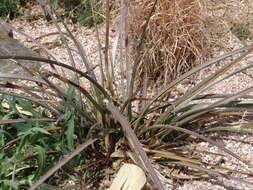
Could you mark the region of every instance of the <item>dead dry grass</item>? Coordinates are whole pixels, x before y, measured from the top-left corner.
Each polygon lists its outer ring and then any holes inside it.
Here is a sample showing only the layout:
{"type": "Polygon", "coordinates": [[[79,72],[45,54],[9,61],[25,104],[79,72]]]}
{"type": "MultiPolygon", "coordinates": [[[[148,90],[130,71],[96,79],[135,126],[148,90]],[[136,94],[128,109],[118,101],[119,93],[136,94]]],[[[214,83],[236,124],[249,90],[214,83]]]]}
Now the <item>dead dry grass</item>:
{"type": "MultiPolygon", "coordinates": [[[[141,63],[138,69],[138,76],[140,81],[143,82],[143,78],[146,77],[148,84],[147,86],[151,86],[155,83],[162,84],[166,84],[168,83],[190,69],[196,64],[200,64],[203,58],[207,57],[209,46],[209,42],[208,33],[205,28],[203,21],[206,13],[205,5],[197,0],[188,0],[168,1],[158,0],[156,10],[149,22],[146,35],[145,44],[143,48],[141,63]]],[[[135,41],[143,30],[144,23],[149,14],[154,1],[146,0],[142,0],[132,4],[130,23],[130,35],[133,41],[135,41]]]]}

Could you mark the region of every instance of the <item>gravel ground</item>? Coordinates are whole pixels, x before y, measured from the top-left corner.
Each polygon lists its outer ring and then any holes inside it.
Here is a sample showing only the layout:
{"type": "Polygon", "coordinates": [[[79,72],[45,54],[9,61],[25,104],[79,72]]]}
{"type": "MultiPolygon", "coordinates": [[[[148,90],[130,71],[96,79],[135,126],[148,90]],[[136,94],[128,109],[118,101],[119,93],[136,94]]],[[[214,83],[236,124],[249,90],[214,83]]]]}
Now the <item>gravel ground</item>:
{"type": "MultiPolygon", "coordinates": [[[[167,180],[167,185],[168,189],[187,190],[249,190],[253,189],[253,185],[247,184],[241,181],[224,179],[224,178],[201,180],[190,180],[180,183],[176,183],[176,185],[171,185],[173,181],[167,180]]],[[[226,148],[232,151],[242,157],[246,161],[253,165],[253,144],[252,135],[247,134],[243,135],[236,135],[228,133],[222,133],[223,139],[217,140],[221,143],[224,144],[226,148]]],[[[24,31],[35,38],[47,33],[56,32],[56,30],[52,23],[46,23],[43,18],[40,18],[40,11],[39,7],[33,7],[34,14],[39,18],[35,19],[29,19],[25,17],[21,17],[11,23],[16,28],[24,31]],[[33,20],[30,22],[27,20],[33,20]]],[[[252,68],[245,73],[238,74],[234,77],[228,79],[223,82],[216,85],[207,91],[207,93],[231,93],[238,92],[253,85],[253,70],[252,68]]],[[[76,25],[71,27],[70,23],[68,26],[70,27],[74,34],[81,42],[84,46],[90,61],[95,65],[99,64],[98,59],[98,49],[95,34],[95,30],[76,25]]],[[[69,62],[66,52],[58,37],[52,35],[42,39],[40,42],[48,46],[50,50],[61,62],[69,62]]],[[[219,159],[223,158],[224,160],[221,164],[221,166],[227,167],[238,170],[253,173],[253,168],[248,168],[244,164],[239,162],[230,156],[219,156],[219,159]]],[[[212,146],[208,143],[203,142],[196,145],[198,150],[207,150],[214,153],[218,153],[222,155],[226,154],[217,148],[212,146]]],[[[206,77],[206,75],[223,66],[227,62],[224,61],[201,72],[197,77],[197,81],[198,81],[206,77]]],[[[231,35],[228,39],[226,46],[230,49],[235,49],[244,45],[236,38],[231,35]]],[[[252,53],[232,70],[234,70],[253,63],[253,55],[252,53]]],[[[43,52],[39,51],[36,47],[33,47],[32,43],[28,41],[23,37],[18,34],[15,34],[15,38],[17,38],[24,42],[28,47],[32,47],[43,55],[43,52]]],[[[203,154],[203,160],[212,162],[213,160],[217,159],[217,156],[203,154]]],[[[242,175],[233,177],[253,182],[253,178],[246,177],[242,175]]],[[[226,51],[221,48],[216,48],[214,55],[220,55],[226,51]]],[[[182,86],[178,88],[179,93],[184,93],[188,86],[182,86]]],[[[80,63],[80,58],[74,55],[75,59],[80,63]]],[[[83,70],[83,65],[78,64],[77,67],[83,70]]],[[[99,74],[98,68],[95,73],[99,74]]],[[[112,39],[114,35],[113,31],[111,37],[112,39]]],[[[222,134],[217,134],[215,135],[219,136],[222,134]]]]}

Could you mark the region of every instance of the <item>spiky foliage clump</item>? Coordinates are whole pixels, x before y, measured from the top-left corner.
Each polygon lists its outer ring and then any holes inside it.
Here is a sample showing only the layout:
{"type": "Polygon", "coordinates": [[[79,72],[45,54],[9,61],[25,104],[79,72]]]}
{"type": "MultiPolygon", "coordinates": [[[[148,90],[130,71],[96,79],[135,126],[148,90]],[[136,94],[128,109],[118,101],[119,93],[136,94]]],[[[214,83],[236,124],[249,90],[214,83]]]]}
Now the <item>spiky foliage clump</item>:
{"type": "MultiPolygon", "coordinates": [[[[115,41],[111,53],[109,47],[110,1],[106,0],[106,20],[105,47],[103,48],[97,28],[97,37],[100,55],[104,52],[104,56],[100,57],[100,70],[102,81],[93,71],[95,63],[90,63],[83,46],[63,22],[64,31],[60,27],[54,11],[53,21],[66,48],[72,65],[62,63],[32,37],[20,32],[47,52],[51,59],[33,57],[8,55],[0,56],[0,59],[15,59],[15,63],[34,77],[21,76],[17,74],[1,73],[0,78],[16,80],[1,84],[0,127],[0,188],[4,190],[12,188],[34,190],[40,186],[40,189],[56,189],[64,182],[70,180],[75,185],[64,185],[71,189],[100,189],[102,179],[109,177],[114,164],[120,162],[132,162],[141,167],[150,178],[150,184],[160,190],[165,189],[157,173],[163,170],[155,171],[153,164],[171,169],[176,168],[182,169],[185,175],[181,177],[170,172],[168,178],[186,179],[185,174],[189,178],[223,177],[233,180],[243,180],[230,174],[238,173],[248,176],[253,176],[248,172],[244,172],[214,165],[203,160],[201,155],[191,155],[196,150],[191,145],[199,141],[206,141],[226,153],[223,157],[231,156],[246,166],[253,167],[250,163],[234,153],[223,145],[209,138],[210,131],[229,131],[245,133],[252,133],[253,113],[252,96],[248,95],[253,91],[252,86],[231,94],[202,94],[215,84],[246,70],[253,67],[252,63],[230,73],[226,72],[235,66],[253,51],[253,44],[222,55],[192,69],[174,80],[151,98],[140,98],[136,96],[135,75],[139,64],[141,48],[147,42],[143,41],[150,17],[152,21],[153,8],[144,24],[133,59],[127,50],[127,20],[128,0],[122,4],[121,24],[117,30],[119,34],[115,41]],[[181,96],[165,102],[159,99],[172,91],[176,86],[192,75],[233,55],[237,55],[193,87],[181,96]],[[50,69],[31,71],[23,65],[19,64],[19,60],[29,60],[36,64],[43,62],[51,66],[50,69]],[[86,68],[77,70],[73,55],[76,51],[86,68]],[[119,76],[122,80],[120,85],[117,77],[113,72],[121,64],[119,76]],[[75,75],[71,78],[64,74],[64,68],[75,75]],[[133,104],[137,101],[143,104],[138,111],[133,104]],[[66,37],[75,44],[75,48],[70,47],[66,37]],[[119,53],[120,61],[114,61],[119,53]],[[135,60],[132,65],[128,60],[135,60]],[[79,82],[82,78],[86,82],[79,82]]],[[[14,29],[7,24],[1,25],[14,29]]],[[[208,150],[205,154],[214,154],[208,150]]]]}
{"type": "MultiPolygon", "coordinates": [[[[154,83],[167,84],[193,67],[201,62],[207,55],[209,45],[207,31],[205,30],[203,21],[205,14],[203,5],[198,1],[194,0],[165,1],[158,0],[156,10],[149,23],[147,29],[145,44],[142,50],[142,55],[141,64],[139,65],[138,74],[140,81],[146,76],[151,86],[154,83]]],[[[143,28],[145,20],[150,11],[151,8],[154,1],[147,0],[143,0],[132,3],[133,9],[132,7],[130,22],[130,36],[135,40],[137,39],[143,28]]]]}

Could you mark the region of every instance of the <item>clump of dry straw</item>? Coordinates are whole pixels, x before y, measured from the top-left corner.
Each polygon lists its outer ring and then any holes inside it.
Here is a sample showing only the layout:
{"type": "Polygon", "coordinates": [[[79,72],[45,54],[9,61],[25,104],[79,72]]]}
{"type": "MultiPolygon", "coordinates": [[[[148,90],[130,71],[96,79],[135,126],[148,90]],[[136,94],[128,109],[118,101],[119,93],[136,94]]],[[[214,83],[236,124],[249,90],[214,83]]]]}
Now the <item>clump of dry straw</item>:
{"type": "MultiPolygon", "coordinates": [[[[207,50],[209,46],[207,33],[205,29],[203,19],[205,15],[204,6],[197,0],[158,0],[156,9],[152,16],[148,25],[145,41],[143,48],[141,62],[138,69],[138,76],[141,82],[145,77],[149,87],[155,84],[166,84],[191,68],[195,65],[200,63],[207,54],[207,50]]],[[[131,3],[130,34],[131,38],[135,41],[141,33],[145,22],[151,10],[154,0],[139,0],[131,3]]]]}

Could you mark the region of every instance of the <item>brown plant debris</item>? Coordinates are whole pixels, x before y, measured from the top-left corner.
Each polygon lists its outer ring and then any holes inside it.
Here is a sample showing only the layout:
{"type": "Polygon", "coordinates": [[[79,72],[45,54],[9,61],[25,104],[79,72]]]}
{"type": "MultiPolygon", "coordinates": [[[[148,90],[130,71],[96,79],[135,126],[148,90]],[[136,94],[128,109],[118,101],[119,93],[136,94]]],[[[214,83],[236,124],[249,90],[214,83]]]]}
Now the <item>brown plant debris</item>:
{"type": "MultiPolygon", "coordinates": [[[[207,33],[204,26],[205,6],[196,0],[184,0],[170,1],[158,0],[156,10],[149,22],[147,30],[145,42],[143,46],[141,63],[139,65],[138,73],[137,77],[139,77],[140,81],[146,81],[142,79],[147,78],[148,86],[152,86],[154,83],[159,84],[166,84],[168,83],[190,69],[195,65],[200,63],[207,55],[207,51],[209,46],[207,33]]],[[[130,22],[130,35],[133,41],[137,40],[143,29],[144,24],[150,12],[153,2],[149,0],[142,0],[137,2],[132,3],[130,22]]]]}

